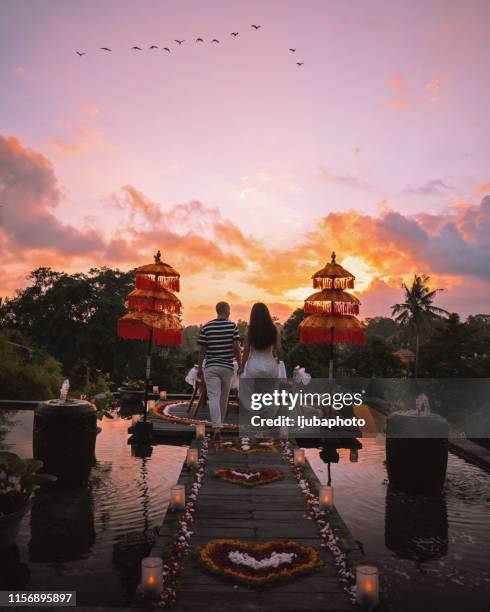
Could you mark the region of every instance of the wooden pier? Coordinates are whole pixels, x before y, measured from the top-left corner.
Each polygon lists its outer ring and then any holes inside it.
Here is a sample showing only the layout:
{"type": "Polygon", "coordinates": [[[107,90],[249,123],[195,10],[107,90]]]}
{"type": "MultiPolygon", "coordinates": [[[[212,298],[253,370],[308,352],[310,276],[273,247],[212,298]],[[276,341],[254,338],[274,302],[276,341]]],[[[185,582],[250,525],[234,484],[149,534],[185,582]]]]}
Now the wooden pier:
{"type": "MultiPolygon", "coordinates": [[[[217,449],[210,445],[205,478],[197,499],[192,532],[191,548],[195,549],[214,539],[239,539],[254,543],[260,543],[269,540],[291,540],[316,548],[325,565],[310,574],[298,577],[288,582],[257,590],[221,580],[203,569],[195,555],[190,554],[180,578],[176,603],[170,608],[176,612],[184,612],[201,607],[208,612],[220,612],[225,609],[232,609],[237,612],[292,611],[311,611],[316,610],[343,611],[355,609],[338,579],[332,556],[322,547],[316,523],[308,517],[305,500],[290,470],[290,465],[283,460],[281,451],[244,453],[217,449]],[[213,470],[224,467],[254,470],[268,468],[280,469],[285,476],[282,480],[254,487],[236,485],[213,477],[213,470]]],[[[168,511],[151,556],[164,556],[165,548],[171,541],[176,521],[175,513],[168,511]]],[[[189,474],[185,466],[178,481],[184,485],[189,474]]]]}

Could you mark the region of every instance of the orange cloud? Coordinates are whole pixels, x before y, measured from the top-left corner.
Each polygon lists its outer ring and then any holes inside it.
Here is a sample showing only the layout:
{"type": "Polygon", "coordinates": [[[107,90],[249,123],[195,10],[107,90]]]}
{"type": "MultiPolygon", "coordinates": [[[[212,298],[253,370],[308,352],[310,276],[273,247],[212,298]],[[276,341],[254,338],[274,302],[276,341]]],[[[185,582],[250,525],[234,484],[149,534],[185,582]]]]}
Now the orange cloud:
{"type": "Polygon", "coordinates": [[[396,74],[391,76],[388,80],[388,84],[394,89],[398,91],[403,91],[406,87],[406,81],[405,77],[401,74],[396,74]]]}
{"type": "Polygon", "coordinates": [[[54,215],[63,198],[50,161],[42,155],[25,147],[15,138],[0,138],[0,199],[4,207],[3,223],[0,227],[0,245],[4,253],[0,294],[10,293],[25,283],[24,276],[38,266],[50,266],[70,272],[106,265],[129,268],[148,263],[156,249],[182,273],[186,321],[199,321],[212,316],[215,300],[229,299],[238,317],[246,318],[254,301],[266,301],[275,315],[283,321],[310,291],[312,274],[329,260],[332,249],[358,277],[362,303],[362,316],[373,315],[391,305],[395,294],[399,297],[401,280],[409,280],[414,273],[429,273],[437,285],[450,288],[444,295],[450,301],[451,292],[463,296],[465,286],[478,286],[479,306],[490,285],[490,194],[477,205],[461,202],[440,214],[403,215],[390,209],[387,202],[376,216],[354,210],[332,212],[318,219],[313,229],[285,248],[274,248],[253,236],[246,236],[239,227],[221,215],[220,211],[196,200],[165,207],[149,198],[133,185],[126,185],[108,200],[119,223],[117,230],[108,236],[92,228],[83,230],[63,223],[54,215]]]}
{"type": "Polygon", "coordinates": [[[78,126],[68,131],[70,132],[66,135],[51,136],[48,140],[47,145],[50,150],[56,153],[67,155],[83,154],[96,149],[105,149],[110,145],[100,130],[85,126],[78,126]]]}
{"type": "Polygon", "coordinates": [[[475,189],[475,195],[482,195],[482,194],[487,192],[490,191],[490,182],[488,182],[481,185],[475,189]]]}
{"type": "Polygon", "coordinates": [[[385,102],[385,108],[389,110],[397,111],[404,110],[408,109],[410,105],[407,99],[395,99],[393,100],[389,100],[385,102]]]}

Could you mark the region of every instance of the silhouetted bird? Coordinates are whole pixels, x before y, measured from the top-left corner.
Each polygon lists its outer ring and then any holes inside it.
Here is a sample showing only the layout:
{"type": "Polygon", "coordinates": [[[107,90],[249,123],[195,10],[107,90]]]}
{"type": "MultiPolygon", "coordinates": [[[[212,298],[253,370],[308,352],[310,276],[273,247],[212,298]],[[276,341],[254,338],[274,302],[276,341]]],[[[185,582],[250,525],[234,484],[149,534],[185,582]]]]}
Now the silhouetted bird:
{"type": "Polygon", "coordinates": [[[295,63],[299,66],[302,66],[303,64],[303,62],[297,62],[295,63]]]}
{"type": "Polygon", "coordinates": [[[133,50],[141,50],[139,51],[143,50],[141,48],[137,46],[133,46],[132,49],[133,50]]]}
{"type": "Polygon", "coordinates": [[[148,48],[151,50],[154,49],[158,49],[158,46],[154,45],[152,45],[148,48]]]}
{"type": "Polygon", "coordinates": [[[79,55],[81,57],[85,55],[86,53],[87,52],[82,52],[76,51],[77,55],[79,55]]]}
{"type": "Polygon", "coordinates": [[[290,48],[289,50],[294,53],[295,51],[296,53],[296,49],[294,48],[290,48]]]}
{"type": "Polygon", "coordinates": [[[221,42],[217,39],[214,39],[210,42],[214,43],[218,43],[221,42]]]}
{"type": "Polygon", "coordinates": [[[164,50],[170,53],[170,49],[167,47],[165,47],[161,50],[164,50]]]}
{"type": "Polygon", "coordinates": [[[109,52],[113,52],[112,51],[111,49],[106,47],[103,47],[99,49],[109,52]]]}
{"type": "Polygon", "coordinates": [[[175,39],[175,42],[179,44],[180,45],[184,42],[186,41],[184,40],[179,40],[175,39]]]}
{"type": "Polygon", "coordinates": [[[239,32],[232,32],[231,35],[235,37],[239,35],[239,32]]]}
{"type": "Polygon", "coordinates": [[[251,27],[257,30],[261,27],[260,25],[256,25],[252,24],[251,27]]]}
{"type": "Polygon", "coordinates": [[[197,37],[196,42],[204,42],[202,38],[198,38],[197,37]]]}

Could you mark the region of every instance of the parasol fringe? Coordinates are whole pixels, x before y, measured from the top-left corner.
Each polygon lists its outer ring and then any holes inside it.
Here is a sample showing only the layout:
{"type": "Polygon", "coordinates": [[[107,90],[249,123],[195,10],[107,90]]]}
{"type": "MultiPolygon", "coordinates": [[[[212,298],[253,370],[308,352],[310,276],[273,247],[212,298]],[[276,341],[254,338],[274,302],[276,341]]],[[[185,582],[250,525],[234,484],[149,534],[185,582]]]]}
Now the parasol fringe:
{"type": "MultiPolygon", "coordinates": [[[[144,324],[139,322],[134,322],[119,320],[118,323],[118,336],[128,339],[148,340],[150,328],[144,324]]],[[[153,340],[158,344],[182,345],[182,330],[170,329],[157,329],[153,328],[153,340]]]]}
{"type": "Polygon", "coordinates": [[[143,274],[136,272],[136,289],[155,289],[164,288],[173,291],[180,292],[180,281],[178,276],[156,276],[153,274],[143,274]]]}
{"type": "Polygon", "coordinates": [[[333,339],[333,344],[352,344],[365,345],[365,329],[347,330],[334,330],[332,335],[331,328],[312,328],[304,327],[300,329],[300,341],[306,343],[314,343],[331,344],[333,339]]]}
{"type": "Polygon", "coordinates": [[[144,310],[148,310],[178,314],[181,312],[181,304],[178,302],[172,302],[165,300],[159,300],[158,298],[136,297],[128,297],[128,309],[144,310]]]}
{"type": "Polygon", "coordinates": [[[332,303],[333,305],[333,313],[340,314],[359,315],[359,305],[355,303],[344,302],[320,301],[305,301],[304,312],[313,314],[332,313],[332,303]]]}
{"type": "Polygon", "coordinates": [[[323,277],[313,276],[313,288],[320,289],[354,289],[354,277],[338,277],[334,278],[330,277],[323,277]]]}

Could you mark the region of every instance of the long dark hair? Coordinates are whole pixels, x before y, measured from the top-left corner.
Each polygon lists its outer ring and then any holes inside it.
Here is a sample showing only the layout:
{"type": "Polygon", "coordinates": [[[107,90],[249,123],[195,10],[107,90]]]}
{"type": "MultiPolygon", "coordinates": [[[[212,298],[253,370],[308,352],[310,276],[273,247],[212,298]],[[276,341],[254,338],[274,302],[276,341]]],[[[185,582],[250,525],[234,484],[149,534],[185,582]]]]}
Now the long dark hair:
{"type": "Polygon", "coordinates": [[[250,344],[254,349],[261,350],[267,348],[273,345],[275,345],[277,337],[277,329],[272,319],[269,311],[267,307],[264,303],[255,303],[251,310],[250,319],[248,329],[248,336],[250,344]]]}

